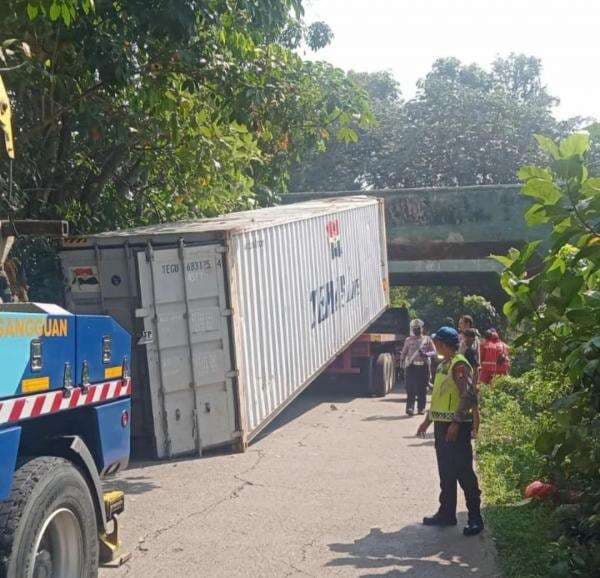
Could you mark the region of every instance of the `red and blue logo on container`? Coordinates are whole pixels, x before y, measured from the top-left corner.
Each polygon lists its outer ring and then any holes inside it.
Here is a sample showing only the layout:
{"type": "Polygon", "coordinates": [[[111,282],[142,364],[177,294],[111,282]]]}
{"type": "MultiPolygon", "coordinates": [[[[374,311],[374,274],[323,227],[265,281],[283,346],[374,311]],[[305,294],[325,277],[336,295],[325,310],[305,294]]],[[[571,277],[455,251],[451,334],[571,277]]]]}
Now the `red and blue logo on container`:
{"type": "Polygon", "coordinates": [[[330,221],[326,223],[326,229],[328,236],[330,246],[331,254],[331,258],[334,259],[341,256],[342,252],[340,229],[339,220],[335,219],[330,221]]]}

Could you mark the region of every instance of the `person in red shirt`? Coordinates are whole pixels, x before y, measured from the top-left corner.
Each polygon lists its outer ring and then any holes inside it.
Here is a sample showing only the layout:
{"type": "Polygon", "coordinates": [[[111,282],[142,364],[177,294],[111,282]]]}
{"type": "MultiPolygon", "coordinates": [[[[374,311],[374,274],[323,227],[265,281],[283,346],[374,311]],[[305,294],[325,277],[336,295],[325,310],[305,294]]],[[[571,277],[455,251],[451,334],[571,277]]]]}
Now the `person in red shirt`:
{"type": "Polygon", "coordinates": [[[485,332],[485,338],[480,345],[480,361],[481,365],[479,379],[483,383],[489,384],[496,375],[503,375],[507,374],[510,368],[510,359],[507,344],[500,340],[497,330],[491,329],[485,332]]]}
{"type": "Polygon", "coordinates": [[[498,335],[498,343],[500,350],[500,354],[497,361],[497,375],[506,375],[509,373],[511,365],[509,347],[498,335]]]}

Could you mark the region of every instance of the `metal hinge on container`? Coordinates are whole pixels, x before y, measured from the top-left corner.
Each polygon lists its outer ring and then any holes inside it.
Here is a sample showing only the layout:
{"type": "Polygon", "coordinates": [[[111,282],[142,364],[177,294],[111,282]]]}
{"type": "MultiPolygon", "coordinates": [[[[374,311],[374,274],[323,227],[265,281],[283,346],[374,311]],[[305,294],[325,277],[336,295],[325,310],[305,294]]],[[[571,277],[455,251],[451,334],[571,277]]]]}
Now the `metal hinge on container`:
{"type": "Polygon", "coordinates": [[[138,318],[144,318],[148,317],[152,314],[148,309],[144,308],[136,308],[135,311],[135,317],[138,318]]]}
{"type": "Polygon", "coordinates": [[[239,371],[237,370],[231,370],[227,372],[226,371],[225,376],[227,378],[237,378],[239,375],[239,371]]]}
{"type": "Polygon", "coordinates": [[[195,448],[199,451],[200,450],[199,445],[199,441],[197,437],[198,413],[196,409],[192,409],[192,437],[196,440],[197,448],[195,448]]]}
{"type": "Polygon", "coordinates": [[[233,312],[233,310],[231,309],[226,309],[221,311],[221,315],[224,317],[232,316],[233,312]]]}
{"type": "Polygon", "coordinates": [[[224,254],[228,251],[227,247],[223,246],[219,246],[215,248],[215,252],[220,254],[224,254]]]}
{"type": "Polygon", "coordinates": [[[154,250],[150,242],[148,242],[146,246],[146,252],[145,250],[146,260],[149,261],[153,261],[154,259],[154,250]]]}

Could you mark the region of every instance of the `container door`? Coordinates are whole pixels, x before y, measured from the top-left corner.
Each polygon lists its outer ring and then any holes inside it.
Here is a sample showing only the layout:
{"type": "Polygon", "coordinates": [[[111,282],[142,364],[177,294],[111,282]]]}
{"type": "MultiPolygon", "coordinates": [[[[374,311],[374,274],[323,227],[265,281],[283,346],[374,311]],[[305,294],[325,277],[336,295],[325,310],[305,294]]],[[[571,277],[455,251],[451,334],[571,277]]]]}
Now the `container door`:
{"type": "Polygon", "coordinates": [[[136,314],[144,319],[149,379],[157,454],[159,458],[202,452],[203,448],[229,443],[234,437],[236,428],[228,326],[223,267],[222,246],[184,246],[182,242],[178,248],[153,249],[149,244],[146,251],[138,254],[139,276],[142,309],[136,314]]]}
{"type": "Polygon", "coordinates": [[[64,241],[70,249],[59,252],[67,288],[66,293],[67,309],[73,313],[84,314],[106,314],[112,317],[131,334],[133,339],[132,356],[130,360],[133,381],[132,398],[132,451],[139,457],[148,457],[155,454],[153,421],[149,393],[146,388],[146,355],[145,348],[135,347],[142,336],[142,322],[136,319],[134,314],[138,303],[138,295],[136,273],[136,256],[134,250],[125,243],[120,247],[103,248],[85,247],[77,249],[78,239],[64,241]]]}

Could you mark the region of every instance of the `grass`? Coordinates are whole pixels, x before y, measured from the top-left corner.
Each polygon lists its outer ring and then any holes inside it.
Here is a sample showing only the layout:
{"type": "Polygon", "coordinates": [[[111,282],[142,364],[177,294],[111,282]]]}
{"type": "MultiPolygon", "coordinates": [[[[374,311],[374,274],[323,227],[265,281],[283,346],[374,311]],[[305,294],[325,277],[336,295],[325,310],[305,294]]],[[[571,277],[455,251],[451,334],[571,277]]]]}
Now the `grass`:
{"type": "Polygon", "coordinates": [[[488,506],[483,510],[486,521],[492,532],[499,558],[504,578],[546,578],[551,575],[550,566],[556,552],[557,546],[552,541],[552,512],[550,508],[541,504],[529,502],[524,504],[488,506]]]}
{"type": "Polygon", "coordinates": [[[478,469],[483,495],[485,519],[495,541],[504,578],[546,578],[551,575],[550,567],[559,554],[555,539],[555,522],[552,516],[553,509],[550,505],[537,502],[523,502],[523,490],[528,483],[536,479],[544,479],[544,462],[534,448],[537,435],[548,426],[548,405],[559,393],[554,385],[532,380],[529,375],[518,378],[505,378],[496,381],[493,388],[484,391],[481,410],[482,420],[477,447],[478,469]]]}

